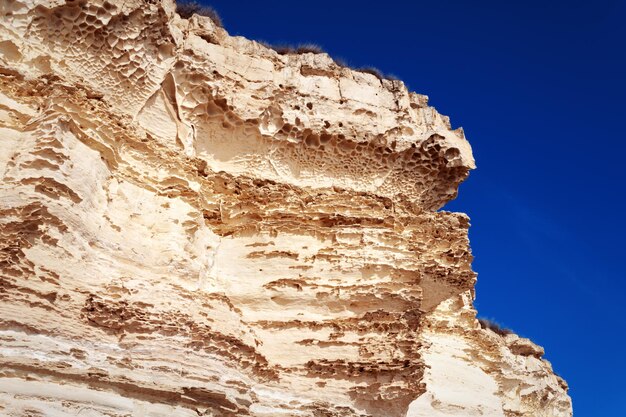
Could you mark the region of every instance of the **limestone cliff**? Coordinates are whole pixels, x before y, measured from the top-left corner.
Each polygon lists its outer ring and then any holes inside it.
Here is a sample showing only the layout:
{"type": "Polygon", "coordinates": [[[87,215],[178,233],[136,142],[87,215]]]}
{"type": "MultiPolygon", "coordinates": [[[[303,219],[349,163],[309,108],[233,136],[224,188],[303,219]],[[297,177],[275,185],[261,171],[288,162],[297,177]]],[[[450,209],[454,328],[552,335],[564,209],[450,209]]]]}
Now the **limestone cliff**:
{"type": "Polygon", "coordinates": [[[256,42],[232,36],[205,17],[180,18],[171,0],[1,0],[0,13],[0,415],[5,416],[479,416],[572,416],[566,383],[553,373],[539,346],[513,335],[501,336],[478,325],[472,305],[475,280],[467,237],[468,219],[464,214],[436,211],[452,198],[475,163],[462,129],[452,130],[448,119],[427,105],[427,97],[408,92],[403,83],[338,66],[327,54],[280,54],[256,42]]]}

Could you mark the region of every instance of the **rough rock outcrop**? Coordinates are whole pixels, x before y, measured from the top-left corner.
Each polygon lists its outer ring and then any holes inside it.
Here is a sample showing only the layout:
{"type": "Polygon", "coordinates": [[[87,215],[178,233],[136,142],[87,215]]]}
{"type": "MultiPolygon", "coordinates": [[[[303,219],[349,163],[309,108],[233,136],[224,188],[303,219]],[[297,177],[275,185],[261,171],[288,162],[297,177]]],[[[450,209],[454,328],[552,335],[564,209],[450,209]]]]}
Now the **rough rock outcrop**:
{"type": "Polygon", "coordinates": [[[571,416],[567,384],[553,373],[539,346],[513,335],[500,336],[479,326],[472,303],[475,279],[467,237],[468,219],[464,214],[436,211],[453,197],[475,163],[461,129],[452,130],[448,119],[427,105],[427,97],[408,92],[403,83],[338,66],[327,54],[280,54],[256,42],[229,35],[206,17],[179,18],[172,0],[3,0],[0,6],[0,414],[4,416],[246,416],[571,416]]]}

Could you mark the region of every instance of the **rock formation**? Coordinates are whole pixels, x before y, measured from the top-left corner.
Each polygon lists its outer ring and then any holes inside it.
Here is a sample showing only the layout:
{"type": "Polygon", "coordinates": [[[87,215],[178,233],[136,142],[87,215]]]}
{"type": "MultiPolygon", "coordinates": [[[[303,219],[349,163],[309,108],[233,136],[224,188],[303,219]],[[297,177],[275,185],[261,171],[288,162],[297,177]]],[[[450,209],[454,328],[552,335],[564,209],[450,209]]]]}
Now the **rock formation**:
{"type": "Polygon", "coordinates": [[[436,211],[453,197],[475,163],[461,129],[452,130],[448,119],[427,105],[427,97],[407,91],[403,83],[338,66],[326,53],[281,54],[256,42],[230,35],[206,17],[180,18],[172,0],[2,0],[0,12],[0,416],[445,416],[558,417],[572,415],[566,383],[553,373],[539,346],[512,334],[502,336],[479,326],[472,304],[475,281],[467,235],[469,220],[464,214],[436,211]]]}

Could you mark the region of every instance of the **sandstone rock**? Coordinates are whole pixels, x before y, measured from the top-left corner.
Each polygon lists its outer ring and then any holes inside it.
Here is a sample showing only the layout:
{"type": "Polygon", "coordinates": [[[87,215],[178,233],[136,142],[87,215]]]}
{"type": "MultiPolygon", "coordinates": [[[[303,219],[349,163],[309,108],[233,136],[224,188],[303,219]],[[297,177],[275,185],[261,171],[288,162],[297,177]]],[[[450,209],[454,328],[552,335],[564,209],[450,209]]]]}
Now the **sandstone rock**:
{"type": "Polygon", "coordinates": [[[535,344],[527,338],[517,338],[511,342],[507,345],[513,354],[524,356],[533,356],[537,358],[541,358],[545,353],[543,348],[535,344]]]}
{"type": "Polygon", "coordinates": [[[281,55],[253,41],[232,36],[205,17],[180,18],[169,0],[7,0],[0,3],[0,213],[0,415],[183,416],[276,416],[280,415],[351,416],[571,416],[567,384],[553,373],[540,347],[520,338],[512,342],[478,326],[472,304],[475,279],[467,237],[468,219],[464,214],[439,211],[474,167],[473,155],[461,129],[452,130],[448,119],[427,105],[427,97],[408,92],[403,83],[340,67],[326,54],[281,55]]]}

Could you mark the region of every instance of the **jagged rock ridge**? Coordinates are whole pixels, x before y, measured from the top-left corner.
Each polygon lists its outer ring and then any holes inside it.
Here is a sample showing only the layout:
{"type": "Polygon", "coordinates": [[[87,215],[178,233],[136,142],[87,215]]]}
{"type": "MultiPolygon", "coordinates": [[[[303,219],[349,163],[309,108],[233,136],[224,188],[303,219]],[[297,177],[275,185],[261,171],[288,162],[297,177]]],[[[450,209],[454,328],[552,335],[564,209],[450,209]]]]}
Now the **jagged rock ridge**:
{"type": "Polygon", "coordinates": [[[326,54],[280,55],[258,43],[230,35],[206,17],[180,18],[169,0],[57,1],[7,0],[0,3],[0,176],[0,411],[1,415],[186,416],[280,416],[571,416],[566,383],[554,374],[540,347],[513,334],[504,337],[479,327],[472,304],[475,279],[467,237],[468,219],[464,214],[435,211],[451,199],[475,162],[461,129],[452,130],[448,119],[427,105],[427,97],[408,92],[403,83],[340,67],[326,54]]]}

